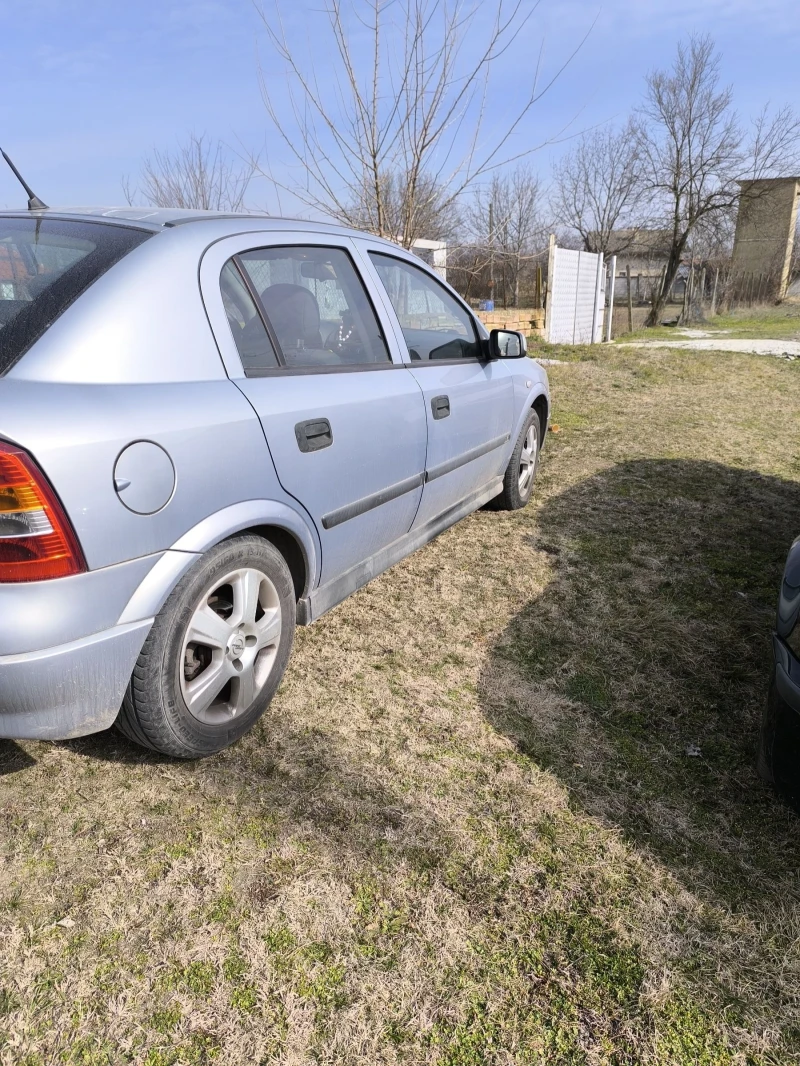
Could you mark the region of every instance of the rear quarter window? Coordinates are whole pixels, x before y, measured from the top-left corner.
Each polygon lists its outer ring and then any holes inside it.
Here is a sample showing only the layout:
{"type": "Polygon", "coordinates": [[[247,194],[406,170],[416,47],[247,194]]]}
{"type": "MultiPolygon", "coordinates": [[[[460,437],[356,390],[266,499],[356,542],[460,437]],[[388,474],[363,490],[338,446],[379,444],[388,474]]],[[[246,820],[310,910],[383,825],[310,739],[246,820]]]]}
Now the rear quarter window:
{"type": "Polygon", "coordinates": [[[128,253],[153,235],[151,231],[101,223],[43,218],[0,218],[0,376],[8,371],[63,312],[99,277],[128,253]]]}

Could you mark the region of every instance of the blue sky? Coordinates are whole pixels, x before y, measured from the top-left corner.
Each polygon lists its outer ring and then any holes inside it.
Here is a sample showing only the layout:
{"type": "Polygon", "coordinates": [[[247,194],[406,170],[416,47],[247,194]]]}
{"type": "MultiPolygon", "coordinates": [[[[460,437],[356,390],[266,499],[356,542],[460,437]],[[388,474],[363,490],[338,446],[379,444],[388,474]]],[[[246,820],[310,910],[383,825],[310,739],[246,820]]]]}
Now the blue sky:
{"type": "MultiPolygon", "coordinates": [[[[155,147],[169,148],[190,129],[255,149],[269,141],[269,130],[256,75],[260,56],[272,92],[279,98],[286,80],[271,57],[253,0],[200,0],[196,3],[142,0],[135,4],[87,0],[0,0],[0,35],[4,89],[0,97],[0,145],[8,151],[39,195],[50,204],[123,204],[122,175],[136,176],[141,159],[155,147]]],[[[734,86],[737,108],[745,119],[767,101],[800,105],[800,20],[794,0],[675,0],[656,5],[652,0],[567,0],[542,0],[519,46],[497,72],[490,106],[503,115],[524,90],[543,41],[544,72],[556,70],[594,23],[586,44],[528,118],[517,142],[520,149],[555,137],[567,124],[572,132],[623,116],[640,94],[646,71],[669,63],[678,39],[689,32],[711,32],[723,55],[723,77],[734,86]]],[[[319,12],[320,0],[282,0],[287,27],[325,86],[330,45],[319,12]]],[[[10,172],[0,168],[0,206],[23,206],[23,197],[10,172]]],[[[532,157],[544,177],[564,145],[553,144],[532,157]]],[[[252,187],[253,206],[277,207],[274,195],[264,181],[252,187]]],[[[280,169],[281,153],[272,145],[271,159],[280,169]]]]}

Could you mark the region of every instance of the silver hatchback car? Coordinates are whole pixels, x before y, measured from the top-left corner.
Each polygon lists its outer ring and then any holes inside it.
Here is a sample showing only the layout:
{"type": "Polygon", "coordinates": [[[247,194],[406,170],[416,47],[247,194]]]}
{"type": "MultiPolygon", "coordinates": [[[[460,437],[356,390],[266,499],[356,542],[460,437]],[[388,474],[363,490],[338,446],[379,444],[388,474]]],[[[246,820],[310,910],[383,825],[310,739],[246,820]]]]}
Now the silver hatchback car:
{"type": "Polygon", "coordinates": [[[68,739],[117,725],[130,739],[171,756],[194,758],[218,751],[245,733],[266,709],[280,682],[292,647],[295,624],[307,625],[377,575],[485,503],[514,510],[530,498],[549,415],[548,383],[541,366],[527,358],[523,334],[486,330],[459,296],[418,258],[385,241],[340,227],[266,217],[155,210],[59,211],[0,212],[0,737],[68,739]]]}

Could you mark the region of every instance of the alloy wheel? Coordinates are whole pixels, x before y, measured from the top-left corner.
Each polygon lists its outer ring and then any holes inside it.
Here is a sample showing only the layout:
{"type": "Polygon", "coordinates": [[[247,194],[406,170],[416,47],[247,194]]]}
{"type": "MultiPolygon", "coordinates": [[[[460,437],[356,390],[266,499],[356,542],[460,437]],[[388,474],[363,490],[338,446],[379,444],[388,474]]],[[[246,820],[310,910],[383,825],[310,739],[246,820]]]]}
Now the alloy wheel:
{"type": "Polygon", "coordinates": [[[520,458],[520,467],[518,481],[520,495],[524,498],[530,491],[535,471],[538,446],[537,434],[534,426],[530,424],[526,433],[520,458]]]}
{"type": "Polygon", "coordinates": [[[189,712],[203,724],[217,725],[244,714],[254,702],[270,674],[276,658],[281,632],[281,611],[278,593],[272,581],[261,571],[253,568],[240,568],[217,580],[196,606],[184,636],[179,669],[181,691],[189,712]]]}

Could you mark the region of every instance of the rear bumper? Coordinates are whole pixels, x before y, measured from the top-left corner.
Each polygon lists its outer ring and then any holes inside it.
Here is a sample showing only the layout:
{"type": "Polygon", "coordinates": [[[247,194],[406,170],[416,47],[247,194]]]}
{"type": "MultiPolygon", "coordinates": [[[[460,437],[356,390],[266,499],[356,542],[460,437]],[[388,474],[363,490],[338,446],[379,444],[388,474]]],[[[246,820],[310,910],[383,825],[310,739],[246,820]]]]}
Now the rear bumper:
{"type": "Polygon", "coordinates": [[[0,737],[16,739],[67,739],[103,730],[113,724],[141,648],[153,622],[151,618],[111,628],[85,638],[40,651],[0,656],[0,737]]]}

